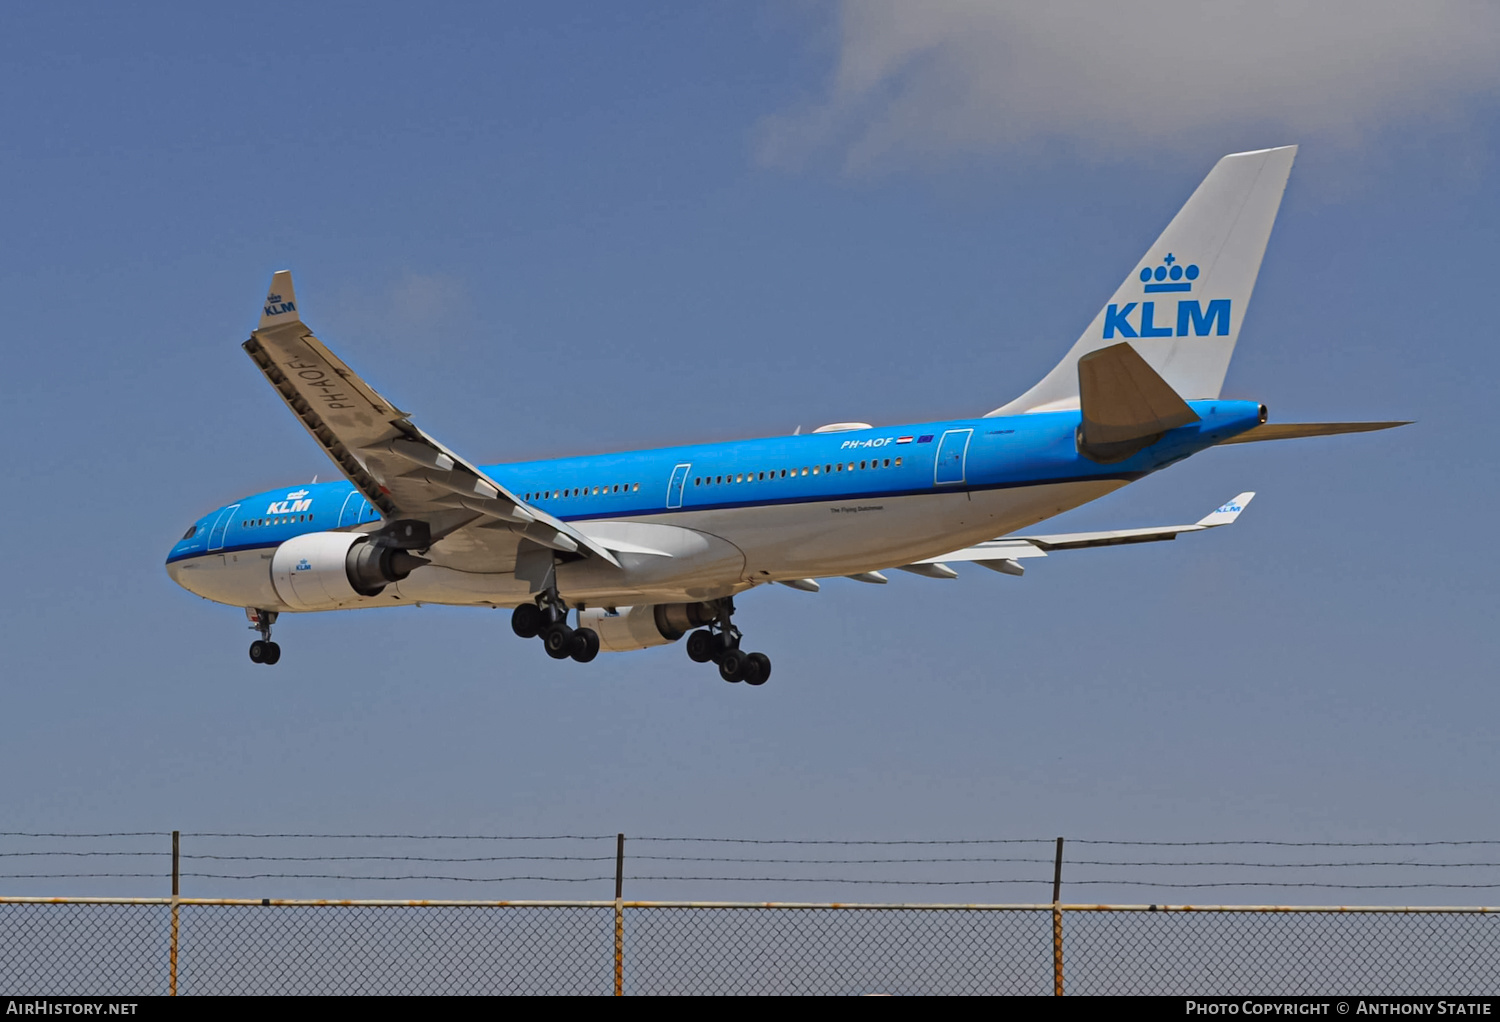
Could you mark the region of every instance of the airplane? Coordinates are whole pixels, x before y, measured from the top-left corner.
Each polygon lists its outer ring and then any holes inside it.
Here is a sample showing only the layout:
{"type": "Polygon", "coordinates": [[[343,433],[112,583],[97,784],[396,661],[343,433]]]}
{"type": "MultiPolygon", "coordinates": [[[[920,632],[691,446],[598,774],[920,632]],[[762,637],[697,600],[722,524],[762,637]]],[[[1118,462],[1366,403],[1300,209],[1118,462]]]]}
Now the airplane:
{"type": "Polygon", "coordinates": [[[864,422],[837,422],[805,434],[540,461],[479,465],[434,439],[347,366],[304,325],[289,271],[275,272],[256,327],[242,348],[344,478],[241,497],[202,516],[172,548],[165,566],[173,581],[208,600],[243,608],[254,631],[250,660],[275,665],[281,654],[271,629],[280,614],[430,603],[512,609],[512,629],[521,638],[540,638],[551,658],[590,662],[598,655],[670,644],[683,638],[691,660],[716,664],[723,680],[761,686],[772,673],[767,655],[745,650],[733,597],[767,583],[815,592],[826,577],[883,585],[891,568],[939,580],[957,577],[951,563],[969,563],[1019,577],[1026,561],[1061,551],[1165,540],[1231,523],[1254,495],[1247,491],[1191,525],[1054,535],[1013,535],[1210,448],[1228,444],[1386,429],[1405,421],[1270,424],[1265,404],[1219,396],[1296,152],[1289,146],[1225,155],[1214,167],[1058,364],[1023,395],[979,417],[879,427],[864,422]]]}

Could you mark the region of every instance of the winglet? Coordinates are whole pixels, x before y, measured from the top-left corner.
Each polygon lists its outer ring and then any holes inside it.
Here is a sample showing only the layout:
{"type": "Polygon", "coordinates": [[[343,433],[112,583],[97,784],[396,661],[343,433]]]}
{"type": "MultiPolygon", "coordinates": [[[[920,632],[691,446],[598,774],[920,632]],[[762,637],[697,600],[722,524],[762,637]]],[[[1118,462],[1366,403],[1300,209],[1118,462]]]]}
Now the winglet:
{"type": "Polygon", "coordinates": [[[1255,496],[1255,492],[1245,492],[1238,495],[1208,515],[1198,521],[1197,525],[1205,528],[1231,524],[1255,496]]]}
{"type": "Polygon", "coordinates": [[[263,306],[263,311],[257,329],[264,329],[288,324],[299,320],[292,277],[289,270],[275,272],[263,306]]]}

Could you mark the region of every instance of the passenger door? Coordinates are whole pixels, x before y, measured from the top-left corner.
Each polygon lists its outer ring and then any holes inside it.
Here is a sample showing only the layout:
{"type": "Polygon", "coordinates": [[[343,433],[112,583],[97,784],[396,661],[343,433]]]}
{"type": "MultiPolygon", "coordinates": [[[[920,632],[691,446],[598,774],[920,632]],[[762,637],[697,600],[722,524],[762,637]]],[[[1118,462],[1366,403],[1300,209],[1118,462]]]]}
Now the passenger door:
{"type": "Polygon", "coordinates": [[[964,484],[966,478],[966,460],[967,452],[973,433],[973,429],[956,429],[946,431],[941,439],[937,455],[935,471],[935,486],[964,484]]]}
{"type": "Polygon", "coordinates": [[[691,469],[690,462],[676,465],[669,483],[666,505],[668,509],[681,508],[683,501],[683,495],[686,479],[691,469]]]}
{"type": "Polygon", "coordinates": [[[226,533],[233,516],[238,510],[241,505],[237,504],[225,508],[219,516],[210,532],[207,550],[211,552],[222,550],[225,544],[226,533]]]}

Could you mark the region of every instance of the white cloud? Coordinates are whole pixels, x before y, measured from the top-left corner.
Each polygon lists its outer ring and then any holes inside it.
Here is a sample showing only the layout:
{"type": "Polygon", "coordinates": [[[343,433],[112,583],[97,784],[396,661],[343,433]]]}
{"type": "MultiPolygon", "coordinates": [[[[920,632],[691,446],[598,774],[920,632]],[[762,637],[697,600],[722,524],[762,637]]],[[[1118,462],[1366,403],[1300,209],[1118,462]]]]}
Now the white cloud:
{"type": "Polygon", "coordinates": [[[1047,0],[1017,3],[980,0],[845,0],[839,19],[838,61],[822,97],[803,108],[767,117],[760,127],[759,156],[770,165],[794,165],[831,149],[853,170],[1058,142],[1093,151],[1185,145],[1206,130],[1253,125],[1282,132],[1255,144],[1274,144],[1332,137],[1347,143],[1391,125],[1459,116],[1478,96],[1493,102],[1500,83],[1500,5],[1486,0],[1128,0],[1047,0]]]}
{"type": "Polygon", "coordinates": [[[359,337],[361,341],[412,348],[451,347],[454,331],[463,331],[472,315],[472,303],[462,280],[436,273],[407,272],[380,286],[346,286],[331,294],[326,302],[328,313],[314,311],[314,326],[334,330],[346,337],[359,337]]]}

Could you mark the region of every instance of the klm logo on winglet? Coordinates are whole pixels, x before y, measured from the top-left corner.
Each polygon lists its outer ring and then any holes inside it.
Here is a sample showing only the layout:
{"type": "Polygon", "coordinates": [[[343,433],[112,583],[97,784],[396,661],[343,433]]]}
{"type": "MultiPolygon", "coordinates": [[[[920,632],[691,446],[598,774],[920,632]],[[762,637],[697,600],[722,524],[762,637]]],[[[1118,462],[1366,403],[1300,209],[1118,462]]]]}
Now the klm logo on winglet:
{"type": "MultiPolygon", "coordinates": [[[[1111,303],[1106,307],[1103,338],[1137,338],[1228,335],[1231,307],[1231,299],[1217,299],[1208,302],[1206,308],[1197,298],[1176,301],[1175,312],[1159,311],[1156,301],[1129,302],[1122,306],[1111,303]],[[1158,315],[1163,317],[1163,322],[1157,323],[1158,315]]],[[[1181,265],[1172,253],[1168,253],[1159,266],[1141,268],[1139,275],[1146,294],[1191,292],[1194,282],[1201,275],[1197,264],[1181,265]]]]}
{"type": "Polygon", "coordinates": [[[271,293],[267,295],[264,311],[265,316],[270,317],[296,311],[295,303],[288,301],[283,301],[282,296],[276,293],[271,293]]]}

